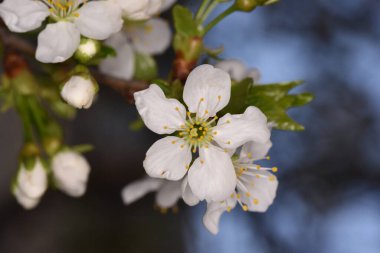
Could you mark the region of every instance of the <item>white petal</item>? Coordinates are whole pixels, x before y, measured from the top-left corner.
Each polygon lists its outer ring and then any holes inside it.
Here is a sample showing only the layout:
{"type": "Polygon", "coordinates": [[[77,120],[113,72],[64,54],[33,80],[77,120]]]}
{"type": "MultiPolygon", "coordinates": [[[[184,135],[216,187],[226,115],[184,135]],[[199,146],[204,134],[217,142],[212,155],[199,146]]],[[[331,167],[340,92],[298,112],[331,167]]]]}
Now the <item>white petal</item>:
{"type": "Polygon", "coordinates": [[[83,108],[88,109],[92,104],[94,97],[96,93],[96,86],[92,80],[79,76],[72,76],[65,84],[61,91],[61,95],[64,100],[71,105],[79,109],[83,108]]]}
{"type": "Polygon", "coordinates": [[[134,93],[135,102],[137,109],[145,124],[150,130],[158,134],[170,134],[181,128],[185,124],[186,114],[186,109],[178,100],[174,99],[167,99],[159,86],[153,83],[148,89],[138,92],[134,93]]]}
{"type": "Polygon", "coordinates": [[[234,190],[237,182],[235,171],[229,154],[218,148],[210,144],[209,148],[200,148],[200,158],[195,160],[189,171],[188,178],[189,184],[194,195],[201,200],[214,201],[222,201],[228,198],[234,190]]]}
{"type": "Polygon", "coordinates": [[[227,201],[209,202],[207,205],[207,209],[205,214],[203,218],[203,223],[204,225],[209,231],[210,232],[215,235],[218,233],[219,229],[219,223],[221,216],[225,211],[230,210],[234,208],[236,204],[236,199],[229,198],[227,201]]]}
{"type": "Polygon", "coordinates": [[[117,54],[116,57],[109,57],[102,61],[99,67],[101,72],[112,76],[118,78],[126,80],[131,80],[133,77],[135,69],[135,56],[134,52],[132,48],[128,42],[127,38],[123,32],[120,32],[113,35],[105,41],[105,44],[114,48],[117,54]]]}
{"type": "Polygon", "coordinates": [[[38,39],[38,45],[36,53],[36,58],[40,61],[46,63],[55,63],[62,62],[66,60],[72,56],[78,47],[80,43],[80,33],[74,24],[69,22],[62,21],[57,23],[47,25],[47,27],[39,34],[38,39]]]}
{"type": "Polygon", "coordinates": [[[40,198],[45,192],[47,188],[47,174],[40,160],[37,159],[34,166],[31,170],[27,170],[23,165],[18,174],[17,180],[17,184],[20,190],[23,194],[29,198],[40,198]]]}
{"type": "Polygon", "coordinates": [[[42,23],[50,14],[48,7],[41,2],[37,1],[25,0],[5,0],[0,5],[0,15],[9,29],[14,32],[27,32],[35,29],[41,26],[42,23]]]}
{"type": "Polygon", "coordinates": [[[163,3],[160,9],[160,12],[163,12],[167,10],[172,7],[177,0],[163,0],[163,3]]]}
{"type": "Polygon", "coordinates": [[[225,71],[230,74],[231,79],[232,79],[239,82],[245,78],[246,78],[246,67],[241,61],[232,59],[230,60],[221,61],[214,66],[225,71]]]}
{"type": "Polygon", "coordinates": [[[242,150],[241,149],[239,160],[244,161],[243,163],[247,163],[252,161],[264,159],[268,153],[268,152],[272,146],[272,143],[269,139],[267,142],[263,143],[249,142],[243,145],[242,150]]]}
{"type": "Polygon", "coordinates": [[[171,42],[172,33],[168,24],[165,20],[158,18],[154,18],[149,20],[143,24],[130,26],[128,29],[128,34],[132,40],[133,44],[137,51],[147,54],[159,54],[164,52],[169,46],[171,42]]]}
{"type": "Polygon", "coordinates": [[[249,198],[244,191],[238,191],[241,195],[242,200],[247,206],[249,211],[259,212],[263,212],[267,211],[268,207],[272,204],[275,198],[278,185],[278,181],[274,175],[268,172],[260,171],[261,172],[256,174],[261,176],[260,177],[243,175],[248,183],[245,186],[249,193],[249,198]]]}
{"type": "Polygon", "coordinates": [[[186,178],[183,180],[181,188],[182,188],[182,197],[185,203],[189,205],[189,206],[193,206],[198,204],[199,203],[199,199],[195,196],[190,187],[188,183],[188,177],[184,177],[186,178]]]}
{"type": "Polygon", "coordinates": [[[245,76],[253,79],[255,84],[259,82],[261,78],[261,74],[259,69],[255,68],[251,68],[253,69],[248,69],[245,74],[245,76]]]}
{"type": "Polygon", "coordinates": [[[230,100],[231,88],[231,79],[227,72],[216,68],[210,65],[205,64],[197,67],[189,75],[184,88],[183,98],[190,112],[197,113],[199,117],[206,118],[215,116],[217,112],[226,106],[230,100]]]}
{"type": "Polygon", "coordinates": [[[74,20],[81,34],[89,38],[100,40],[107,39],[112,34],[117,32],[121,30],[123,22],[121,15],[121,10],[119,6],[109,1],[99,1],[95,2],[89,2],[83,5],[77,12],[80,16],[74,20]]]}
{"type": "Polygon", "coordinates": [[[165,181],[161,179],[157,179],[148,177],[146,177],[142,179],[141,180],[135,181],[127,185],[122,191],[122,195],[123,203],[127,205],[128,205],[136,201],[144,196],[150,192],[158,190],[162,186],[165,181]]]}
{"type": "Polygon", "coordinates": [[[27,196],[17,187],[16,187],[13,192],[14,196],[15,196],[17,201],[24,209],[29,210],[33,209],[34,208],[39,204],[40,200],[40,198],[31,198],[27,196]]]}
{"type": "Polygon", "coordinates": [[[158,191],[156,195],[156,204],[161,208],[170,208],[176,205],[182,194],[181,189],[181,181],[165,181],[163,185],[158,191]]]}
{"type": "Polygon", "coordinates": [[[73,197],[78,197],[83,196],[86,190],[87,186],[88,179],[90,171],[90,166],[86,159],[80,154],[72,151],[62,151],[55,155],[52,161],[52,169],[54,178],[56,185],[60,190],[73,197]]]}
{"type": "Polygon", "coordinates": [[[270,136],[270,131],[267,125],[267,119],[265,115],[257,108],[253,106],[249,106],[244,113],[245,114],[235,115],[227,114],[221,118],[218,122],[217,126],[213,128],[214,135],[214,139],[221,147],[229,149],[232,148],[236,148],[242,145],[247,142],[252,141],[260,143],[265,143],[269,140],[270,136]]]}
{"type": "Polygon", "coordinates": [[[191,161],[192,157],[190,149],[188,145],[184,145],[182,139],[172,136],[168,136],[157,141],[153,144],[147,152],[143,165],[148,175],[152,177],[159,178],[163,178],[176,181],[182,178],[186,173],[189,165],[191,161]]]}

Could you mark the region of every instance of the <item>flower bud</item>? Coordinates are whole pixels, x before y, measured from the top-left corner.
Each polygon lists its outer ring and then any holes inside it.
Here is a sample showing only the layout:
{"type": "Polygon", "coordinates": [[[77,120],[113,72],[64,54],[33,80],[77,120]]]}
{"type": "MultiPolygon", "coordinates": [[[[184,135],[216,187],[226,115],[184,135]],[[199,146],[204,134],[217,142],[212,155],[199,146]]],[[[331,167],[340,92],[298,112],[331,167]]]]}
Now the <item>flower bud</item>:
{"type": "Polygon", "coordinates": [[[70,78],[65,84],[61,92],[61,95],[64,100],[71,105],[79,109],[83,108],[88,109],[92,104],[95,95],[97,91],[97,85],[90,77],[88,78],[76,75],[70,78]]]}
{"type": "Polygon", "coordinates": [[[98,53],[101,47],[100,43],[99,41],[87,38],[83,38],[82,37],[81,42],[77,50],[74,55],[76,59],[82,63],[87,63],[95,57],[98,53]]]}
{"type": "Polygon", "coordinates": [[[18,173],[16,182],[16,186],[21,193],[26,197],[32,199],[36,199],[42,197],[46,190],[48,185],[47,173],[40,159],[38,157],[35,161],[34,165],[31,169],[27,169],[24,164],[22,164],[18,173]]]}
{"type": "Polygon", "coordinates": [[[40,200],[40,198],[31,198],[26,195],[21,191],[19,187],[15,187],[13,191],[13,193],[18,203],[25,209],[29,210],[34,208],[39,204],[40,200]]]}
{"type": "Polygon", "coordinates": [[[85,192],[89,174],[90,170],[90,166],[84,157],[78,153],[71,151],[63,151],[55,155],[52,162],[52,170],[56,185],[60,190],[73,197],[78,197],[82,196],[85,192]]]}
{"type": "Polygon", "coordinates": [[[236,0],[235,5],[239,11],[249,12],[256,8],[259,4],[260,0],[236,0]]]}

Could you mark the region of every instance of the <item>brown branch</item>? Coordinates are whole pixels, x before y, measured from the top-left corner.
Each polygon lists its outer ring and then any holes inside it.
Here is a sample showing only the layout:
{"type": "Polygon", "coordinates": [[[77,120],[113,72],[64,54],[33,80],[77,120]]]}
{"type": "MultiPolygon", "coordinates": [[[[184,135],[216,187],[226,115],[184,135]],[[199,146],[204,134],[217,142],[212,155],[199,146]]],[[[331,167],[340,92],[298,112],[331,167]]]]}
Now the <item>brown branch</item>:
{"type": "MultiPolygon", "coordinates": [[[[134,80],[128,81],[119,79],[106,75],[95,70],[91,72],[95,78],[101,83],[110,87],[120,93],[128,102],[132,103],[134,102],[133,97],[134,92],[142,90],[148,87],[148,83],[144,81],[138,81],[134,80]]],[[[26,54],[34,57],[35,53],[35,47],[27,41],[20,37],[15,35],[8,31],[8,30],[3,22],[0,22],[0,39],[2,42],[5,49],[10,49],[17,52],[26,54]]]]}

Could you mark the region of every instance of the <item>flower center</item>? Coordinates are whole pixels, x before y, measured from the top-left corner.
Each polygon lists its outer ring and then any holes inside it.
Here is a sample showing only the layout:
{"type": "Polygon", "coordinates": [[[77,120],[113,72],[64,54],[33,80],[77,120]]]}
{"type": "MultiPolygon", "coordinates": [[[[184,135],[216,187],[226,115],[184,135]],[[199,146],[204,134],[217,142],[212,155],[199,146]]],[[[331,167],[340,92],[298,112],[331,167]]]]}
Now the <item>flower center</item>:
{"type": "Polygon", "coordinates": [[[63,19],[69,17],[79,17],[79,13],[75,12],[83,2],[84,5],[87,1],[87,0],[83,1],[77,0],[40,0],[48,6],[52,17],[53,18],[57,20],[63,19]]]}
{"type": "Polygon", "coordinates": [[[213,134],[212,129],[213,123],[218,117],[216,116],[210,119],[205,119],[193,117],[189,111],[187,114],[187,120],[185,124],[181,128],[179,132],[179,136],[183,138],[185,141],[191,148],[194,153],[196,152],[197,148],[205,147],[207,148],[209,143],[213,140],[213,134]]]}

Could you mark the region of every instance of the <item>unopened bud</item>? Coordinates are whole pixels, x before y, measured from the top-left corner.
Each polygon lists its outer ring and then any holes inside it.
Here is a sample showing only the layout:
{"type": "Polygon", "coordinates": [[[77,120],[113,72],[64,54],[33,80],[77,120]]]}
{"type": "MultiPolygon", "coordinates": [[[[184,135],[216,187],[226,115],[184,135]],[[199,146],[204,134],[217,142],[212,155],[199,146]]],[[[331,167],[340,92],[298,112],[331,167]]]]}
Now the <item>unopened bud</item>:
{"type": "Polygon", "coordinates": [[[75,58],[82,63],[87,63],[91,60],[97,55],[99,51],[101,46],[99,41],[87,38],[83,38],[82,37],[81,42],[76,52],[75,53],[75,58]]]}
{"type": "Polygon", "coordinates": [[[95,95],[98,89],[97,83],[90,77],[86,77],[75,75],[70,78],[65,84],[61,92],[61,95],[64,100],[71,105],[79,109],[83,108],[88,109],[92,104],[95,95]]]}

